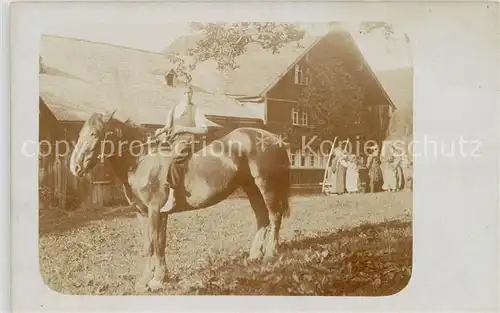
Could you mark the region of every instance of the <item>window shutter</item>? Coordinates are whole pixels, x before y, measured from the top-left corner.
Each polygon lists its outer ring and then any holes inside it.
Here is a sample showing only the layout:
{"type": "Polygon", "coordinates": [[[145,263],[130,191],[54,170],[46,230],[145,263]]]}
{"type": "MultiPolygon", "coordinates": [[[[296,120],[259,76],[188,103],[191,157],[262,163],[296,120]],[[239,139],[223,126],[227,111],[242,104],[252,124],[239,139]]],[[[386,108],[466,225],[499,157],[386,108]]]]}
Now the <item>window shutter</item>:
{"type": "Polygon", "coordinates": [[[295,84],[298,84],[299,82],[299,65],[295,65],[295,76],[294,80],[295,84]]]}

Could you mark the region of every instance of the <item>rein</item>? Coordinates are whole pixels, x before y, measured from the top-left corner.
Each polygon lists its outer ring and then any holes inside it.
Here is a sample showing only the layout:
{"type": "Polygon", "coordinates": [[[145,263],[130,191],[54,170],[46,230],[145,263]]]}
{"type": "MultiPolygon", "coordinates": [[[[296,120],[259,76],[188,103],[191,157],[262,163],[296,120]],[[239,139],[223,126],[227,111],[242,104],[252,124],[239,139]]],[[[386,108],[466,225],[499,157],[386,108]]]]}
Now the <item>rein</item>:
{"type": "MultiPolygon", "coordinates": [[[[146,146],[144,145],[156,144],[156,143],[160,144],[159,141],[161,141],[157,138],[162,134],[157,134],[159,135],[154,135],[147,138],[146,141],[139,143],[134,145],[134,148],[140,148],[146,146]]],[[[168,145],[169,147],[171,146],[173,141],[176,136],[172,136],[169,132],[165,141],[168,145]]],[[[131,148],[132,150],[132,145],[133,144],[129,143],[126,148],[120,151],[120,154],[127,152],[129,152],[131,148]]],[[[102,159],[104,158],[104,151],[101,151],[101,155],[97,158],[102,159]]],[[[104,141],[108,137],[109,133],[108,132],[105,136],[104,141]]],[[[110,157],[114,155],[112,155],[107,156],[110,157]]]]}

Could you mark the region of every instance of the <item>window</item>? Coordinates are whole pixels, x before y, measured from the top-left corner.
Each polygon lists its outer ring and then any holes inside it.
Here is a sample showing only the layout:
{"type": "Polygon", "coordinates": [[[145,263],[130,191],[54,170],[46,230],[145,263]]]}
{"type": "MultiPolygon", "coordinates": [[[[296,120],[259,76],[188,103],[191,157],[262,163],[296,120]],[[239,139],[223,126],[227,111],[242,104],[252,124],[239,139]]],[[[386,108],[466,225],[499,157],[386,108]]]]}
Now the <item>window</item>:
{"type": "Polygon", "coordinates": [[[316,162],[314,161],[316,161],[315,158],[316,157],[315,154],[310,154],[310,160],[309,165],[310,167],[314,167],[316,162]]]}
{"type": "Polygon", "coordinates": [[[296,108],[292,109],[292,124],[297,125],[299,125],[299,112],[296,108]]]}
{"type": "Polygon", "coordinates": [[[292,124],[294,125],[298,125],[307,126],[308,124],[308,116],[306,111],[304,110],[300,110],[296,108],[293,108],[292,111],[292,124]]]}
{"type": "Polygon", "coordinates": [[[295,78],[294,80],[295,84],[307,85],[309,83],[310,77],[310,72],[302,65],[297,64],[296,66],[295,64],[295,78]]]}
{"type": "Polygon", "coordinates": [[[306,112],[301,112],[301,125],[307,125],[308,123],[308,117],[306,112]]]}
{"type": "Polygon", "coordinates": [[[289,155],[290,155],[290,161],[292,166],[295,166],[296,164],[296,153],[295,151],[291,151],[289,155]]]}
{"type": "Polygon", "coordinates": [[[165,75],[166,84],[169,86],[174,86],[174,82],[175,74],[173,72],[169,72],[169,73],[165,75]]]}
{"type": "Polygon", "coordinates": [[[318,166],[323,168],[324,166],[325,168],[326,159],[324,155],[320,153],[318,155],[318,166]]]}
{"type": "Polygon", "coordinates": [[[316,153],[308,151],[302,151],[299,149],[293,149],[295,150],[290,150],[289,154],[291,166],[295,168],[323,169],[325,166],[327,156],[322,155],[318,150],[316,153]]]}
{"type": "Polygon", "coordinates": [[[306,165],[306,156],[304,155],[300,155],[300,165],[301,167],[305,167],[306,165]]]}

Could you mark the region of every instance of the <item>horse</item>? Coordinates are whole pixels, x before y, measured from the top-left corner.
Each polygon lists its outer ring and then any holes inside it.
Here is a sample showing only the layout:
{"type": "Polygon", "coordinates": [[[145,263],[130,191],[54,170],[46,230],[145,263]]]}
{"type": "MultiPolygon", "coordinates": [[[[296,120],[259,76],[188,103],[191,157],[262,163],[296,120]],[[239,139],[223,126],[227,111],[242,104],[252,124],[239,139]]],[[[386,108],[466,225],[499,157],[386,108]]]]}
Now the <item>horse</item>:
{"type": "Polygon", "coordinates": [[[185,161],[184,190],[187,207],[173,212],[160,212],[169,196],[167,175],[172,158],[169,153],[159,153],[163,150],[157,146],[148,144],[150,149],[145,149],[149,132],[144,128],[129,121],[123,121],[112,117],[116,110],[110,113],[93,113],[82,127],[70,159],[70,170],[74,176],[83,177],[90,172],[99,161],[107,160],[122,185],[125,196],[131,207],[135,209],[143,227],[143,259],[142,272],[136,280],[135,288],[136,292],[154,291],[164,288],[167,274],[167,266],[165,258],[167,220],[169,215],[190,210],[196,210],[208,208],[226,199],[239,188],[245,192],[255,216],[257,227],[247,260],[266,263],[275,259],[278,253],[279,235],[282,219],[290,216],[289,198],[290,194],[290,163],[286,147],[277,135],[262,129],[245,127],[235,129],[221,136],[193,153],[191,157],[185,161]],[[106,144],[110,151],[104,154],[106,144]]]}

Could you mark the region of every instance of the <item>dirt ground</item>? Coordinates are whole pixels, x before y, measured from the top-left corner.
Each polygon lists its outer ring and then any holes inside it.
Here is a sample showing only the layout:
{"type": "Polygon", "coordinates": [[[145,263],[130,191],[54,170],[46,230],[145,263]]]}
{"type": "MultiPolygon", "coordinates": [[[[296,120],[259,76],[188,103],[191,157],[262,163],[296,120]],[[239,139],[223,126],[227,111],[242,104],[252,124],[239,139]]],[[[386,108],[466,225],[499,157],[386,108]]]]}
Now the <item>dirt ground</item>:
{"type": "MultiPolygon", "coordinates": [[[[336,196],[298,196],[291,199],[291,217],[282,223],[280,259],[270,265],[247,264],[245,259],[255,230],[254,215],[246,199],[229,199],[212,208],[200,211],[181,213],[170,217],[167,232],[167,262],[169,269],[169,281],[163,294],[314,295],[388,295],[396,293],[405,287],[411,275],[412,261],[412,193],[408,191],[403,192],[336,196]]],[[[123,295],[134,294],[134,282],[139,270],[139,228],[135,215],[126,208],[108,208],[97,210],[80,210],[69,213],[55,210],[40,216],[40,270],[43,280],[51,289],[65,294],[88,295],[123,295]]]]}

